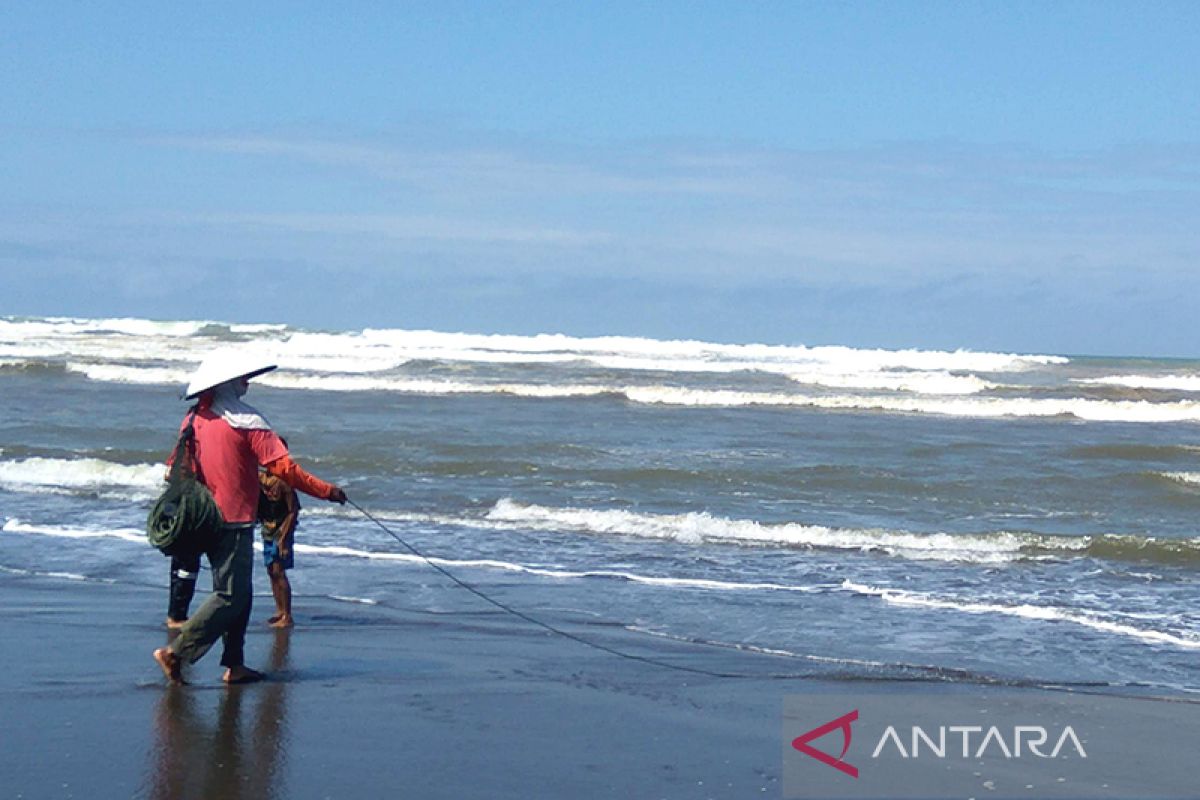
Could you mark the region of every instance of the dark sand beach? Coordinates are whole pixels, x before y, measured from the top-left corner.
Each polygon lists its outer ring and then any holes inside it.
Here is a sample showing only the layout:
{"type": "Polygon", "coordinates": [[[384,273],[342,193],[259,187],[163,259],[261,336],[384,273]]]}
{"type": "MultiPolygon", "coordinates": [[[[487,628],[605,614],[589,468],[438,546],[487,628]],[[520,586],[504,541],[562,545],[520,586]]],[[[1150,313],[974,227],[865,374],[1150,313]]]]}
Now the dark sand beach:
{"type": "MultiPolygon", "coordinates": [[[[229,688],[222,685],[216,651],[188,671],[189,687],[167,688],[149,653],[167,637],[158,619],[162,589],[0,574],[0,613],[4,632],[0,764],[4,798],[516,798],[539,797],[724,798],[781,797],[785,745],[780,726],[785,696],[888,691],[888,681],[860,687],[825,680],[722,679],[690,675],[620,658],[561,639],[500,613],[440,615],[423,611],[301,600],[298,629],[277,633],[263,624],[270,602],[259,597],[247,644],[250,663],[271,673],[267,683],[229,688]]],[[[1131,732],[1127,751],[1096,760],[1094,783],[1075,781],[1070,797],[1193,797],[1198,706],[1188,703],[1093,696],[1084,699],[1090,720],[1131,732]],[[1191,737],[1176,754],[1147,748],[1161,729],[1191,737]]],[[[571,630],[634,653],[720,671],[779,670],[778,660],[752,654],[716,651],[638,636],[618,627],[576,625],[571,630]]],[[[1001,766],[975,776],[982,796],[1043,796],[1024,789],[1018,768],[1001,766]]],[[[1017,697],[1032,708],[1056,693],[1031,688],[1017,697]]],[[[934,697],[953,688],[934,684],[918,689],[934,697]]]]}
{"type": "MultiPolygon", "coordinates": [[[[168,689],[149,653],[165,639],[158,616],[163,590],[3,575],[0,580],[5,659],[0,758],[4,797],[300,798],[715,797],[779,796],[779,686],[691,677],[615,658],[494,614],[446,617],[413,611],[356,607],[352,616],[302,600],[301,628],[279,634],[262,624],[270,602],[260,597],[247,643],[249,663],[272,674],[264,684],[224,688],[216,650],[188,671],[189,687],[168,689]]],[[[666,644],[657,655],[689,659],[666,644]]],[[[603,642],[622,633],[592,633],[603,642]]]]}

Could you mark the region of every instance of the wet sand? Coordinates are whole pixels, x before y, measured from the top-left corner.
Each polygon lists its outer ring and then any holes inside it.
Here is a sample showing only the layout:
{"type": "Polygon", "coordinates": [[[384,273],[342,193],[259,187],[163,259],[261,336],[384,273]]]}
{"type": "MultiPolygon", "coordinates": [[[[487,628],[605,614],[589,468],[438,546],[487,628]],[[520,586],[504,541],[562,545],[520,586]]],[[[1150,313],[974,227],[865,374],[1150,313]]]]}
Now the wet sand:
{"type": "MultiPolygon", "coordinates": [[[[298,628],[277,632],[264,625],[271,601],[258,597],[247,643],[247,664],[271,673],[266,683],[231,688],[220,684],[219,645],[185,674],[192,685],[169,689],[150,653],[168,637],[160,622],[165,590],[0,575],[0,617],[5,640],[0,727],[0,797],[309,798],[750,797],[779,795],[779,687],[692,677],[619,659],[552,636],[495,613],[447,616],[333,603],[298,597],[298,628]]],[[[602,641],[629,634],[619,631],[591,633],[602,641]]],[[[661,656],[673,657],[672,648],[651,642],[661,656]]]]}
{"type": "MultiPolygon", "coordinates": [[[[438,615],[418,609],[379,608],[297,598],[298,628],[279,632],[264,625],[271,601],[258,597],[247,643],[248,664],[271,674],[263,684],[228,688],[220,683],[219,646],[185,674],[193,685],[169,689],[150,653],[168,638],[160,620],[166,590],[0,574],[3,668],[0,672],[0,798],[514,798],[781,798],[785,744],[781,727],[785,695],[855,691],[844,682],[723,679],[691,675],[621,659],[546,633],[500,613],[438,615]]],[[[780,670],[778,660],[749,654],[706,650],[632,634],[618,627],[573,625],[571,631],[635,653],[719,671],[780,670]]],[[[1152,711],[1147,725],[1194,729],[1200,706],[1096,697],[1091,710],[1114,726],[1125,724],[1129,702],[1152,711]]],[[[1193,760],[1171,756],[1141,767],[1155,769],[1165,796],[1186,796],[1193,760]]],[[[1123,774],[1148,758],[1133,748],[1128,767],[1109,762],[1109,771],[1123,774]]],[[[1139,797],[1134,780],[1118,795],[1139,797]]]]}

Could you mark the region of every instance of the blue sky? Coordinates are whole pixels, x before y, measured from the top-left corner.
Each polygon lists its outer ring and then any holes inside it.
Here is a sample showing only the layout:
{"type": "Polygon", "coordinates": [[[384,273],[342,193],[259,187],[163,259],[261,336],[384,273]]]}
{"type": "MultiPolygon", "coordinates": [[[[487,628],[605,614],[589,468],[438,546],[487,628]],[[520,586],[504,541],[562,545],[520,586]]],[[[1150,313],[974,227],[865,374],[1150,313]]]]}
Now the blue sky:
{"type": "Polygon", "coordinates": [[[314,328],[396,327],[521,333],[626,334],[736,341],[1014,350],[1079,354],[1197,355],[1193,306],[1200,293],[1200,6],[1193,3],[755,3],[352,3],[4,4],[0,13],[0,313],[283,321],[314,328]]]}

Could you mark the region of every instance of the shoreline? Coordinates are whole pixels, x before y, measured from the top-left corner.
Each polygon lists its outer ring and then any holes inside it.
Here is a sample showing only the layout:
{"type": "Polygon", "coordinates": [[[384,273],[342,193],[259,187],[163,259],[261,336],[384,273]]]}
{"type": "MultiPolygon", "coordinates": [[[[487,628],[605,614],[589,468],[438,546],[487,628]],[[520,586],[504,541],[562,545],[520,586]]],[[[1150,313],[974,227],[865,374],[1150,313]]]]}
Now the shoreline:
{"type": "MultiPolygon", "coordinates": [[[[782,797],[786,746],[780,727],[786,696],[823,697],[914,689],[886,680],[868,687],[834,680],[725,680],[637,663],[570,642],[497,612],[447,614],[357,605],[350,613],[334,601],[300,597],[297,628],[279,632],[264,625],[269,606],[260,598],[247,635],[248,665],[269,672],[264,684],[225,688],[216,651],[185,672],[193,685],[169,689],[150,653],[168,639],[160,617],[164,589],[0,574],[0,614],[6,639],[0,758],[5,797],[300,798],[418,797],[431,798],[617,797],[622,798],[782,797]]],[[[705,650],[616,628],[563,623],[596,641],[638,654],[715,671],[746,671],[747,661],[768,657],[705,650]]],[[[1131,702],[1155,724],[1194,729],[1200,707],[1189,703],[1155,703],[1098,694],[1083,698],[1091,715],[1114,727],[1126,724],[1131,702]]],[[[916,689],[930,698],[990,696],[993,689],[934,683],[916,689]]],[[[1159,764],[1170,797],[1175,780],[1190,788],[1187,763],[1159,764]]],[[[1030,706],[1045,703],[1052,692],[1028,688],[1016,696],[1030,706]]],[[[1009,775],[1002,769],[978,779],[982,796],[1002,797],[981,784],[1009,775]]],[[[1120,775],[1127,765],[1113,762],[1104,773],[1120,775]]],[[[1134,763],[1146,756],[1135,747],[1128,754],[1134,763]]]]}

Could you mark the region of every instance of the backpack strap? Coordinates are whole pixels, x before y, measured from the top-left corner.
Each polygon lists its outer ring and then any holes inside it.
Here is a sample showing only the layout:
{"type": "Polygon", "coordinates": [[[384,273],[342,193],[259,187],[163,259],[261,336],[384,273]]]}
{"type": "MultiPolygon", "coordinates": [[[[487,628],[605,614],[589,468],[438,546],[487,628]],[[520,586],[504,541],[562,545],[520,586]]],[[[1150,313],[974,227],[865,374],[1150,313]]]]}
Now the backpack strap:
{"type": "Polygon", "coordinates": [[[168,475],[168,483],[174,483],[184,478],[200,479],[195,463],[195,439],[194,420],[198,409],[198,405],[191,407],[185,424],[179,436],[172,458],[172,463],[168,475]]]}

